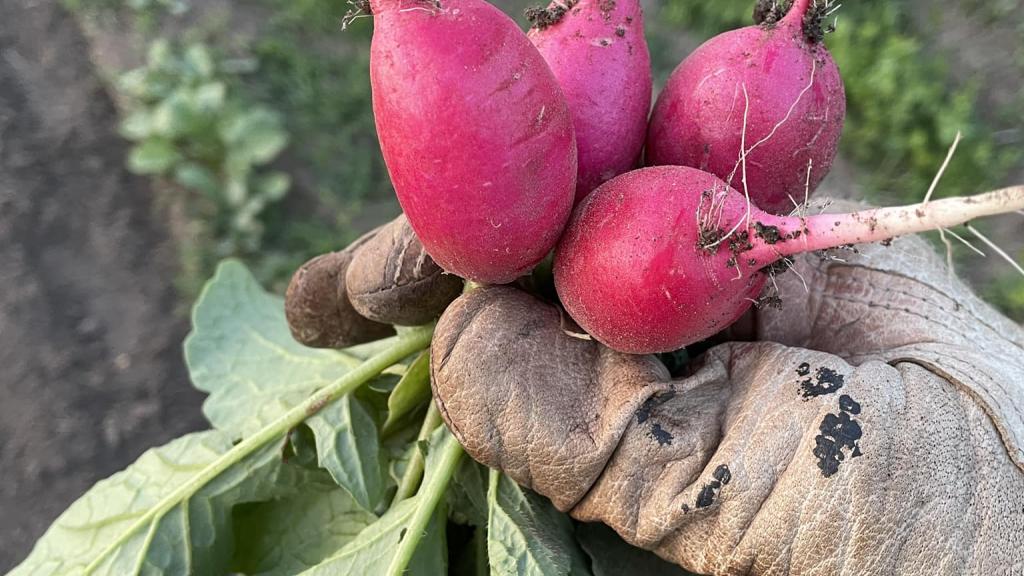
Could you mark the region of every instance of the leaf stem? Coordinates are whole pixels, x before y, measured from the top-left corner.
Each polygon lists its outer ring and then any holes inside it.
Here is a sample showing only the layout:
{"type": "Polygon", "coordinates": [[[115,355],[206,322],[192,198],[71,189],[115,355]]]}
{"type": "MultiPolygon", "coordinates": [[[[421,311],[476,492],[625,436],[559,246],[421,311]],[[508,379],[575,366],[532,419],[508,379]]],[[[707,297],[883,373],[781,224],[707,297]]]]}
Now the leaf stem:
{"type": "Polygon", "coordinates": [[[434,326],[425,326],[410,330],[397,339],[391,347],[372,356],[331,384],[317,391],[304,401],[238,444],[205,467],[198,474],[169,494],[132,524],[109,545],[101,551],[82,573],[87,576],[97,569],[108,557],[136,533],[149,524],[159,522],[165,514],[190,497],[230,467],[276,438],[283,437],[287,432],[341,397],[355,390],[387,368],[408,356],[429,346],[434,326]]]}
{"type": "Polygon", "coordinates": [[[418,502],[417,507],[387,571],[387,576],[401,576],[405,571],[412,558],[429,522],[455,471],[463,452],[462,445],[445,430],[446,443],[442,444],[444,450],[440,457],[437,466],[427,478],[417,494],[418,502]]]}
{"type": "Polygon", "coordinates": [[[420,442],[428,439],[431,433],[441,422],[441,414],[432,398],[418,435],[412,457],[403,475],[391,505],[392,507],[399,502],[414,495],[423,473],[425,459],[423,453],[418,447],[420,442]]]}

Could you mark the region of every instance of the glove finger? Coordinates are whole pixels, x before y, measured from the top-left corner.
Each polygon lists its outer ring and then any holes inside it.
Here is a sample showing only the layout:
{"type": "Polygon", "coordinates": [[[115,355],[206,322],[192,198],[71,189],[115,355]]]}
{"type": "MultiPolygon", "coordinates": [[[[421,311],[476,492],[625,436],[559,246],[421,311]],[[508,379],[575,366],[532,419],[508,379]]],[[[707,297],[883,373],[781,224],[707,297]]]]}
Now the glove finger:
{"type": "Polygon", "coordinates": [[[592,340],[579,339],[564,330],[559,310],[520,290],[511,287],[499,286],[478,289],[458,297],[439,320],[431,347],[432,386],[440,409],[450,429],[472,457],[486,465],[504,470],[510,477],[547,495],[562,510],[568,509],[586,492],[602,470],[633,413],[653,391],[651,385],[668,376],[663,366],[652,357],[622,355],[611,351],[592,340]]]}
{"type": "Polygon", "coordinates": [[[438,318],[448,305],[462,292],[463,282],[461,278],[444,272],[428,255],[403,214],[380,229],[374,236],[356,250],[345,276],[347,294],[353,308],[362,316],[381,323],[408,326],[422,325],[438,318]]]}
{"type": "Polygon", "coordinates": [[[350,302],[345,287],[346,272],[352,261],[354,251],[372,239],[379,228],[361,237],[344,250],[315,257],[299,268],[293,276],[286,291],[285,302],[286,317],[293,337],[299,342],[309,347],[338,349],[376,340],[394,334],[394,329],[389,325],[372,321],[358,314],[350,302]]]}

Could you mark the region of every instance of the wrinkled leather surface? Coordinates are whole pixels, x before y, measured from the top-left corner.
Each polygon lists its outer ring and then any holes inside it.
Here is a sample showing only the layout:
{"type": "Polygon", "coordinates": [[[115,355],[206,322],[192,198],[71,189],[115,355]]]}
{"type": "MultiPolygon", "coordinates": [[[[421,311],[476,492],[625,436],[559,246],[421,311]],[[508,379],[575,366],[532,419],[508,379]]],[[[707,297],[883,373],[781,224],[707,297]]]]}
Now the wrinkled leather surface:
{"type": "Polygon", "coordinates": [[[457,276],[445,273],[430,257],[403,214],[384,226],[362,246],[355,250],[351,265],[347,268],[345,283],[348,297],[353,307],[361,316],[381,323],[412,326],[428,323],[438,318],[448,305],[463,291],[463,280],[457,276]]]}
{"type": "Polygon", "coordinates": [[[694,362],[688,376],[673,380],[655,357],[623,355],[572,334],[558,309],[512,287],[483,288],[458,298],[440,320],[432,347],[433,387],[446,422],[473,457],[541,493],[580,520],[606,522],[628,541],[702,574],[1024,574],[1024,332],[985,305],[949,274],[922,240],[912,238],[837,254],[844,262],[809,256],[777,279],[785,308],[757,314],[757,342],[732,342],[716,346],[694,362]]]}
{"type": "Polygon", "coordinates": [[[360,315],[352,305],[347,294],[345,284],[346,274],[355,253],[379,232],[380,227],[364,235],[343,250],[320,255],[303,264],[293,275],[285,294],[285,314],[293,338],[304,345],[316,348],[343,348],[379,339],[395,333],[391,326],[373,321],[360,315]]]}
{"type": "Polygon", "coordinates": [[[339,349],[376,340],[395,333],[392,325],[414,326],[434,321],[463,289],[463,280],[456,276],[445,274],[426,252],[403,214],[392,221],[365,234],[343,250],[320,255],[303,264],[294,274],[286,291],[285,312],[292,335],[299,342],[310,347],[339,349]]]}

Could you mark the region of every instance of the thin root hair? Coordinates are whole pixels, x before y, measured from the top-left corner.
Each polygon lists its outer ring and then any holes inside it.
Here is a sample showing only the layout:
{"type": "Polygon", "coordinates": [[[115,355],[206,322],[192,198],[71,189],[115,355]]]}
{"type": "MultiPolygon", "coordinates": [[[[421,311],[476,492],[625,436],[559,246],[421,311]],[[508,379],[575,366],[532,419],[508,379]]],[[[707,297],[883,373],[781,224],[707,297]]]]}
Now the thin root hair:
{"type": "Polygon", "coordinates": [[[743,121],[741,131],[741,144],[740,157],[736,167],[735,165],[727,180],[727,185],[731,185],[737,169],[737,167],[742,167],[742,177],[743,191],[746,203],[746,210],[745,217],[737,221],[731,229],[725,234],[707,247],[710,251],[732,236],[740,227],[744,221],[748,229],[750,228],[751,206],[751,202],[747,182],[746,159],[746,136],[749,113],[749,94],[744,83],[741,88],[744,96],[744,108],[743,121]]]}
{"type": "Polygon", "coordinates": [[[946,250],[946,255],[947,271],[949,276],[952,277],[955,275],[955,269],[953,255],[953,246],[950,240],[945,235],[946,230],[939,227],[938,232],[941,240],[945,246],[946,250]]]}
{"type": "Polygon", "coordinates": [[[926,206],[930,200],[942,177],[954,155],[963,134],[958,130],[944,160],[932,181],[922,203],[922,207],[926,206]]]}
{"type": "Polygon", "coordinates": [[[1001,248],[974,227],[970,223],[964,225],[966,229],[973,234],[1005,260],[1017,271],[1024,277],[1024,268],[1015,260],[1001,248]]]}
{"type": "Polygon", "coordinates": [[[951,229],[945,229],[945,231],[961,242],[965,245],[970,249],[978,254],[983,257],[987,257],[987,254],[975,246],[970,242],[955,232],[951,229]]]}
{"type": "Polygon", "coordinates": [[[348,4],[349,8],[343,16],[341,20],[341,28],[344,32],[354,22],[359,19],[367,17],[372,17],[372,11],[370,5],[369,0],[349,0],[348,4]]]}

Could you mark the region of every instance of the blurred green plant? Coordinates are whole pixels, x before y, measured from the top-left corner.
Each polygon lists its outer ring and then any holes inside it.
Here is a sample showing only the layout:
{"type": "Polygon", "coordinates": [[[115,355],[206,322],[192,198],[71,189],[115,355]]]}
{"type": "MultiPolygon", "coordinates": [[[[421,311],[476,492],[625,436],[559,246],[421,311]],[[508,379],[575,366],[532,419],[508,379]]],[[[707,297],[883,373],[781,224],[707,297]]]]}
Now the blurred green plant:
{"type": "Polygon", "coordinates": [[[188,0],[62,0],[62,4],[68,9],[76,12],[96,15],[110,13],[126,8],[132,11],[138,16],[145,18],[154,17],[162,11],[174,15],[181,15],[188,11],[189,7],[188,0]]]}
{"type": "MultiPolygon", "coordinates": [[[[252,47],[253,56],[259,61],[260,73],[245,78],[245,89],[259,100],[274,102],[285,117],[289,132],[302,136],[294,151],[298,160],[310,169],[306,177],[323,211],[331,214],[334,227],[347,235],[367,200],[391,198],[389,179],[377,141],[369,89],[369,26],[353,29],[338,51],[319,53],[302,48],[290,31],[279,31],[261,38],[252,47]]],[[[334,241],[344,240],[335,236],[334,241]]]]}
{"type": "Polygon", "coordinates": [[[285,4],[277,0],[261,0],[268,14],[266,30],[246,47],[259,72],[232,77],[230,88],[256,101],[272,102],[283,118],[286,129],[293,137],[287,153],[289,163],[303,168],[296,175],[296,188],[301,192],[267,214],[264,248],[258,258],[246,259],[259,280],[280,290],[295,269],[307,258],[345,246],[365,230],[394,215],[398,209],[377,142],[369,86],[369,43],[373,19],[358,19],[342,32],[342,19],[351,6],[340,0],[297,0],[285,4]]]}
{"type": "MultiPolygon", "coordinates": [[[[1024,321],[1024,283],[1016,271],[1010,270],[1003,274],[995,281],[990,284],[984,292],[986,298],[1009,316],[1019,321],[1024,321]]],[[[1024,261],[1024,252],[1017,256],[1018,262],[1024,261]]]]}
{"type": "Polygon", "coordinates": [[[230,90],[226,72],[219,68],[209,48],[199,42],[181,46],[159,38],[150,45],[145,65],[122,75],[118,82],[119,91],[129,99],[129,111],[121,125],[121,133],[134,144],[128,159],[128,169],[139,174],[164,176],[185,188],[199,193],[198,213],[205,218],[220,257],[254,252],[260,248],[264,227],[261,216],[267,206],[283,198],[290,187],[290,177],[283,172],[264,169],[286,146],[288,137],[279,114],[268,107],[251,103],[230,90]]]}

